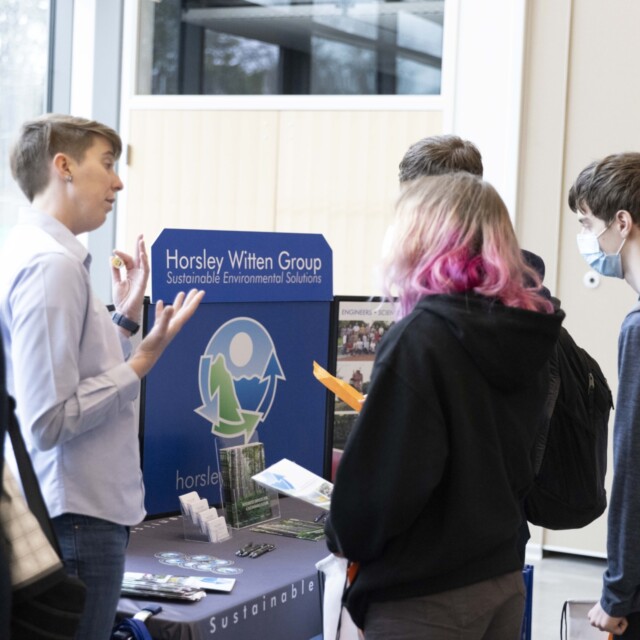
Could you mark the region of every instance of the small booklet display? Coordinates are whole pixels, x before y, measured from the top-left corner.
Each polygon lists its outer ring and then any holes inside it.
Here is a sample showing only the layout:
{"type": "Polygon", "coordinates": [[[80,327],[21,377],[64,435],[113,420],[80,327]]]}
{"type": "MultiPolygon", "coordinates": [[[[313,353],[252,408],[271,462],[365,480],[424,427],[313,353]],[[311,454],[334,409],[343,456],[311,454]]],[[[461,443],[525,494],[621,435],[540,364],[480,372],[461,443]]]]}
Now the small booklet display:
{"type": "Polygon", "coordinates": [[[330,506],[330,499],[333,488],[333,484],[295,463],[285,458],[252,477],[256,483],[275,490],[287,495],[300,499],[313,505],[328,510],[330,506]]]}
{"type": "Polygon", "coordinates": [[[219,451],[224,507],[227,521],[232,528],[240,528],[277,517],[278,513],[274,513],[270,495],[264,488],[251,481],[252,474],[261,471],[265,468],[265,453],[263,443],[256,442],[232,447],[221,448],[219,451]]]}
{"type": "Polygon", "coordinates": [[[236,580],[232,578],[204,577],[192,576],[187,577],[133,572],[124,572],[121,594],[132,597],[145,597],[177,600],[198,601],[206,596],[206,591],[229,592],[233,589],[236,580]]]}
{"type": "Polygon", "coordinates": [[[336,395],[355,411],[359,412],[362,407],[362,402],[365,396],[352,386],[342,380],[337,378],[329,373],[314,361],[313,364],[313,374],[324,386],[336,395]]]}
{"type": "Polygon", "coordinates": [[[224,516],[220,516],[215,508],[209,506],[207,499],[201,498],[196,490],[179,496],[183,520],[184,535],[186,540],[217,542],[221,542],[231,537],[224,516]]]}

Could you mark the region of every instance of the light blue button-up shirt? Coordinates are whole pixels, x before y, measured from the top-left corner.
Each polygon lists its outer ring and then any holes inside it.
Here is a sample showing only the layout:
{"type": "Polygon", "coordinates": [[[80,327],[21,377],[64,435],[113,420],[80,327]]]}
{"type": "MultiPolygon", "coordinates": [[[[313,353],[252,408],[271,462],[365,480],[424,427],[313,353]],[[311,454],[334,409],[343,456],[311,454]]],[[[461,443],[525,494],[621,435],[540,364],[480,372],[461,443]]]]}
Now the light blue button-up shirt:
{"type": "Polygon", "coordinates": [[[51,517],[66,513],[84,514],[124,525],[134,525],[144,518],[144,491],[140,466],[137,414],[135,404],[140,385],[137,375],[125,361],[131,350],[130,344],[113,323],[105,305],[92,292],[89,274],[90,254],[68,228],[49,215],[30,210],[21,214],[18,224],[11,230],[0,254],[0,327],[5,346],[8,390],[16,397],[18,417],[51,517]]]}

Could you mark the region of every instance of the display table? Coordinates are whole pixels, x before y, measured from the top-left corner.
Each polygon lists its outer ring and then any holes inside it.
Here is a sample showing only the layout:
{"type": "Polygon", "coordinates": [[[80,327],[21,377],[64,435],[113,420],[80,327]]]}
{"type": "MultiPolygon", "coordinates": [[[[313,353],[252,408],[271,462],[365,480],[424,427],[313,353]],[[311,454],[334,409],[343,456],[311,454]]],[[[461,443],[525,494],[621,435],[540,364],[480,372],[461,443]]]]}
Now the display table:
{"type": "MultiPolygon", "coordinates": [[[[266,638],[270,640],[309,640],[322,633],[321,587],[315,563],[328,555],[325,541],[310,541],[252,532],[251,528],[232,530],[232,539],[218,544],[185,541],[181,516],[145,522],[132,530],[126,561],[126,571],[187,576],[192,575],[206,577],[214,574],[162,564],[157,554],[176,552],[188,555],[208,555],[234,562],[230,566],[243,570],[238,575],[226,576],[237,578],[232,593],[208,593],[204,599],[195,603],[183,603],[157,600],[152,603],[164,607],[161,613],[146,621],[154,640],[202,640],[206,639],[247,640],[266,638]],[[251,542],[256,543],[268,542],[276,546],[275,550],[253,559],[237,557],[235,551],[251,542]]],[[[322,511],[293,498],[280,498],[281,517],[313,521],[322,511]]],[[[131,616],[151,602],[143,599],[121,598],[118,609],[119,616],[131,616]]]]}

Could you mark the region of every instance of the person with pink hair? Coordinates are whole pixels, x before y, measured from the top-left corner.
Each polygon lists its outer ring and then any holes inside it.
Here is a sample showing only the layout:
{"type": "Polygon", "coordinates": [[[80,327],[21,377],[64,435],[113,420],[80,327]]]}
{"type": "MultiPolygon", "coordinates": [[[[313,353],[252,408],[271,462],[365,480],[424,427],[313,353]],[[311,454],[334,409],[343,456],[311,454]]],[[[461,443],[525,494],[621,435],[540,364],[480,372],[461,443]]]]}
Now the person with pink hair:
{"type": "Polygon", "coordinates": [[[522,517],[521,502],[533,482],[531,452],[544,410],[548,377],[547,366],[565,314],[543,295],[539,276],[522,255],[506,207],[494,188],[477,176],[462,172],[410,181],[402,189],[397,202],[393,235],[384,261],[383,274],[387,294],[398,297],[398,320],[379,343],[366,402],[350,435],[338,470],[326,530],[329,549],[360,566],[345,595],[347,609],[367,640],[517,639],[526,599],[518,543],[522,517]]]}

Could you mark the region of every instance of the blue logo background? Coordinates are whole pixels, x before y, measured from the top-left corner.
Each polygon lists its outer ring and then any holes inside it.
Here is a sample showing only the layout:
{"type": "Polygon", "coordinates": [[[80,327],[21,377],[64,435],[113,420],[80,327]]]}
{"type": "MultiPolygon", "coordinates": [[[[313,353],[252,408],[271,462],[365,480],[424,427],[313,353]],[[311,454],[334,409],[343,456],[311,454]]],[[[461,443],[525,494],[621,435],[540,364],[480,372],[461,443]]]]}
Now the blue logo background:
{"type": "MultiPolygon", "coordinates": [[[[200,393],[202,371],[201,360],[219,352],[231,360],[232,342],[239,328],[253,336],[257,348],[245,365],[225,363],[236,382],[238,401],[243,410],[260,412],[265,415],[251,439],[264,442],[267,466],[285,457],[322,476],[325,434],[326,394],[324,387],[315,379],[312,372],[314,360],[326,367],[328,356],[330,302],[261,302],[202,304],[189,322],[169,346],[144,382],[142,416],[143,420],[143,472],[146,489],[146,507],[149,514],[154,515],[179,511],[178,495],[194,490],[214,504],[220,504],[217,449],[245,443],[245,432],[230,438],[220,438],[212,432],[213,423],[196,410],[206,405],[200,393]],[[266,361],[265,380],[237,384],[245,374],[260,372],[266,361]],[[272,395],[267,386],[277,382],[277,388],[272,395]],[[273,353],[267,343],[267,334],[273,342],[273,353]],[[278,378],[278,369],[285,379],[278,378]]],[[[153,324],[155,305],[149,305],[149,327],[153,324]]]]}

